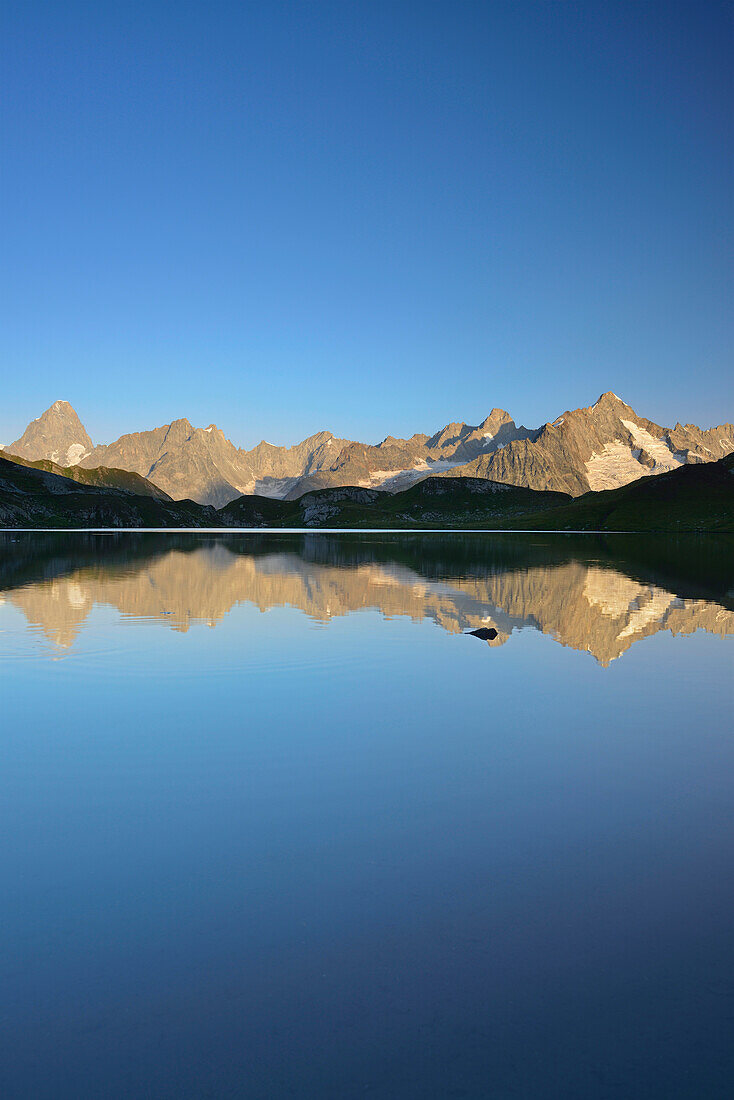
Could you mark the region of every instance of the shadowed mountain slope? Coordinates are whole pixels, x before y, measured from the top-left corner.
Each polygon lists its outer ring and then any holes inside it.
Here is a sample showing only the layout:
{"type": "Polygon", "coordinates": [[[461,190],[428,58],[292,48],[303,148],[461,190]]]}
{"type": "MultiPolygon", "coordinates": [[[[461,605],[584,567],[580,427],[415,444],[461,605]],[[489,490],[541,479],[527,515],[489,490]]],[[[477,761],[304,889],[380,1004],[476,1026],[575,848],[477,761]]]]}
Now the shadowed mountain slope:
{"type": "Polygon", "coordinates": [[[519,527],[539,527],[556,529],[637,531],[654,530],[734,531],[734,453],[717,462],[684,466],[667,473],[633,482],[618,489],[587,493],[566,506],[536,518],[526,517],[518,523],[519,527]]]}
{"type": "Polygon", "coordinates": [[[36,460],[28,460],[12,454],[7,451],[2,451],[2,458],[20,465],[53,474],[81,484],[102,489],[108,488],[124,490],[137,495],[153,497],[160,500],[172,500],[164,491],[140,475],[130,471],[104,467],[86,469],[80,466],[63,467],[48,459],[36,460]]]}
{"type": "MultiPolygon", "coordinates": [[[[539,492],[480,479],[449,479],[429,478],[406,490],[393,494],[352,486],[321,490],[303,495],[288,508],[288,502],[272,502],[271,515],[276,515],[278,505],[282,518],[291,517],[291,525],[349,527],[505,526],[515,517],[541,512],[570,503],[571,498],[564,494],[539,492]]],[[[223,508],[220,513],[227,523],[239,525],[256,513],[263,514],[261,499],[242,497],[223,508]]]]}
{"type": "Polygon", "coordinates": [[[187,527],[216,526],[217,514],[214,509],[204,508],[189,501],[173,501],[148,494],[142,495],[125,488],[87,484],[38,468],[0,457],[0,527],[49,527],[187,527]]]}

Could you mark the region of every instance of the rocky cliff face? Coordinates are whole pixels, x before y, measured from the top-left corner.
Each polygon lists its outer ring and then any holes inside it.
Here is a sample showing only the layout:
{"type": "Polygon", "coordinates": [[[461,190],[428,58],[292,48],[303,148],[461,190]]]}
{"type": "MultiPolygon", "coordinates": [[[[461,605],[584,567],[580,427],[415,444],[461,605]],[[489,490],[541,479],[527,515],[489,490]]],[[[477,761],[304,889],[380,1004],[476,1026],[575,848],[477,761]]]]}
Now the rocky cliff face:
{"type": "Polygon", "coordinates": [[[179,419],[153,430],[125,435],[110,445],[95,447],[83,460],[82,464],[88,468],[101,465],[134,471],[156,484],[174,499],[190,499],[199,503],[220,507],[239,495],[251,491],[252,472],[247,463],[242,461],[241,454],[214,424],[205,429],[194,428],[187,419],[179,419]]]}
{"type": "Polygon", "coordinates": [[[616,488],[642,477],[665,472],[687,463],[715,461],[734,451],[734,425],[728,423],[704,431],[692,424],[668,429],[640,416],[612,392],[602,395],[593,406],[566,412],[552,423],[546,423],[533,438],[512,441],[500,449],[452,470],[451,476],[481,477],[540,490],[555,490],[577,496],[589,491],[616,488]]]}
{"type": "Polygon", "coordinates": [[[30,460],[47,459],[63,467],[69,467],[78,464],[93,448],[93,444],[75,411],[69,403],[58,399],[39,417],[30,423],[21,437],[5,448],[7,452],[30,460]]]}
{"type": "MultiPolygon", "coordinates": [[[[310,490],[351,485],[398,491],[436,472],[465,463],[511,439],[526,438],[534,433],[516,426],[507,412],[496,408],[480,425],[450,424],[433,436],[418,433],[406,440],[390,436],[375,446],[335,437],[329,432],[320,432],[289,448],[262,442],[250,451],[236,448],[214,424],[205,429],[195,428],[186,418],[148,431],[123,435],[113,444],[94,446],[70,406],[60,401],[55,404],[69,409],[86,443],[73,451],[73,460],[89,470],[100,466],[136,472],[175,499],[190,499],[219,508],[239,496],[252,494],[292,500],[310,490]]],[[[49,445],[33,425],[26,430],[23,458],[46,458],[60,454],[60,444],[49,445]]],[[[65,465],[58,456],[52,460],[65,465]]]]}
{"type": "Polygon", "coordinates": [[[189,499],[218,508],[244,494],[292,500],[310,491],[347,485],[397,492],[434,475],[481,478],[518,486],[580,495],[590,490],[615,488],[637,479],[688,463],[714,461],[734,451],[734,425],[728,424],[705,430],[690,424],[669,429],[643,418],[614,394],[606,393],[592,406],[569,411],[538,429],[518,427],[506,411],[496,408],[477,426],[451,422],[433,436],[418,433],[405,440],[389,436],[376,445],[350,441],[322,431],[289,448],[262,442],[250,450],[238,449],[214,424],[202,430],[183,418],[149,431],[125,435],[109,445],[94,446],[74,411],[66,402],[57,402],[6,450],[30,459],[48,458],[62,466],[78,464],[87,469],[102,467],[131,471],[149,480],[174,499],[189,499]]]}
{"type": "Polygon", "coordinates": [[[480,454],[494,451],[511,440],[531,438],[534,431],[516,425],[507,412],[495,408],[479,426],[473,426],[462,423],[450,423],[431,437],[417,432],[407,440],[388,436],[378,445],[341,441],[343,445],[316,469],[304,472],[304,476],[295,481],[284,495],[291,500],[308,491],[348,485],[398,492],[436,473],[449,471],[476,458],[480,454]]]}

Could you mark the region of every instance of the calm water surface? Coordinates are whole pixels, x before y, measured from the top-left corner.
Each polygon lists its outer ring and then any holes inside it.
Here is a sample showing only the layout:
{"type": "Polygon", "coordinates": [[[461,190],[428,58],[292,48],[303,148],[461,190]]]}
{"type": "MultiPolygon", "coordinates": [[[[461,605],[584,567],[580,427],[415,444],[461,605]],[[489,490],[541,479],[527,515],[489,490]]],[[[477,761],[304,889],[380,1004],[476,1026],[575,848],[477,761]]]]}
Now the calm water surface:
{"type": "Polygon", "coordinates": [[[734,1096],[734,551],[726,540],[482,536],[88,535],[0,535],[0,918],[0,1092],[5,1098],[93,1097],[722,1098],[734,1096]]]}

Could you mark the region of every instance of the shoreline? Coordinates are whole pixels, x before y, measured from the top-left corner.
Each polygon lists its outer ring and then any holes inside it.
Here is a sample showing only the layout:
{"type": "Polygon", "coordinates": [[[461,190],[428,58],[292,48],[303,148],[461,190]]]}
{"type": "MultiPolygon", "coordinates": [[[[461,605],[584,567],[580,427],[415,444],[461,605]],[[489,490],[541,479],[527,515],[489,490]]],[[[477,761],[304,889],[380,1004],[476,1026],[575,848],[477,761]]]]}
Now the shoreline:
{"type": "Polygon", "coordinates": [[[651,530],[617,529],[574,529],[448,528],[347,528],[245,527],[241,528],[225,527],[220,528],[208,527],[197,528],[115,527],[83,528],[57,527],[35,528],[0,528],[0,534],[29,533],[87,533],[114,534],[118,533],[195,534],[207,533],[216,534],[383,534],[488,534],[499,535],[503,534],[580,535],[701,535],[705,536],[728,534],[733,532],[711,530],[696,530],[672,531],[667,529],[651,530]]]}

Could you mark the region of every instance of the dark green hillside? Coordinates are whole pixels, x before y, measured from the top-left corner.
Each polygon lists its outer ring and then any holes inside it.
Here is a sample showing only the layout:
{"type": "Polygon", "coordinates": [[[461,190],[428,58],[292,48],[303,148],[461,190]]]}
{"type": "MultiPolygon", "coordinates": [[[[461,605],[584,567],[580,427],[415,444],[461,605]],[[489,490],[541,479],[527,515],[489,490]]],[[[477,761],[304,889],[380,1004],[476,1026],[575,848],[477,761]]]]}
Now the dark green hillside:
{"type": "Polygon", "coordinates": [[[525,517],[517,526],[524,528],[625,531],[683,531],[734,532],[734,453],[717,462],[687,465],[670,472],[641,479],[614,490],[587,493],[577,498],[569,505],[541,517],[525,517]]]}
{"type": "Polygon", "coordinates": [[[0,457],[0,527],[10,528],[27,527],[50,528],[107,527],[213,527],[220,522],[215,509],[200,506],[190,501],[161,500],[149,495],[137,495],[126,489],[82,484],[65,477],[0,457]]]}
{"type": "Polygon", "coordinates": [[[572,498],[562,493],[540,492],[481,479],[461,478],[430,478],[396,495],[360,487],[341,487],[310,492],[294,501],[280,501],[257,497],[241,497],[219,510],[224,522],[235,525],[307,526],[326,527],[482,528],[511,526],[516,518],[568,504],[572,498]]]}
{"type": "Polygon", "coordinates": [[[283,500],[253,495],[247,495],[237,498],[218,510],[221,525],[236,527],[303,527],[303,517],[299,500],[283,500]]]}
{"type": "Polygon", "coordinates": [[[2,451],[2,458],[20,465],[53,474],[81,484],[104,488],[119,489],[142,496],[150,496],[160,500],[171,501],[171,497],[140,474],[115,468],[101,467],[87,469],[80,466],[62,467],[48,459],[29,460],[2,451]]]}
{"type": "MultiPolygon", "coordinates": [[[[354,526],[479,528],[512,526],[517,518],[553,509],[569,503],[572,498],[565,493],[541,492],[477,478],[438,478],[429,478],[399,494],[376,493],[368,511],[349,501],[339,505],[337,525],[354,526]]],[[[335,490],[311,495],[300,502],[306,512],[332,508],[335,490]]]]}

